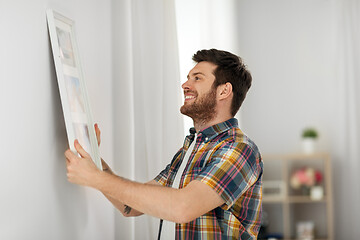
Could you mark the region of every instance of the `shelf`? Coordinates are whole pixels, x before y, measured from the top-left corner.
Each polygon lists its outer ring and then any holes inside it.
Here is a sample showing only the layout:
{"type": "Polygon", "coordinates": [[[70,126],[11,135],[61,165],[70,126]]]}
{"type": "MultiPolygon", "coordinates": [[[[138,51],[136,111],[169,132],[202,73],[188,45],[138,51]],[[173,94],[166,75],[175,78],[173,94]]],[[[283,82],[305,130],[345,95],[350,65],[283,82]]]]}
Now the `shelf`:
{"type": "Polygon", "coordinates": [[[312,199],[308,196],[290,196],[290,198],[289,196],[287,200],[286,198],[286,202],[293,203],[313,203],[322,202],[326,202],[326,198],[324,196],[322,199],[316,200],[312,199]]]}
{"type": "Polygon", "coordinates": [[[324,153],[318,152],[319,153],[307,154],[296,153],[294,154],[264,154],[263,157],[264,161],[281,160],[322,160],[326,158],[329,158],[329,154],[328,153],[324,153]]]}
{"type": "MultiPolygon", "coordinates": [[[[311,239],[314,240],[329,240],[329,238],[313,238],[315,239],[311,239]]],[[[282,239],[285,240],[298,240],[298,238],[284,238],[286,239],[282,239]]]]}
{"type": "Polygon", "coordinates": [[[285,202],[285,198],[283,197],[273,196],[275,197],[271,196],[263,196],[263,203],[281,203],[285,202]]]}
{"type": "Polygon", "coordinates": [[[263,199],[263,203],[320,203],[325,202],[327,201],[326,197],[321,198],[323,199],[314,200],[307,196],[292,196],[285,198],[286,197],[272,196],[264,196],[263,199]]]}
{"type": "Polygon", "coordinates": [[[264,184],[263,187],[263,210],[267,213],[266,216],[268,222],[267,229],[270,232],[277,232],[283,234],[284,238],[289,240],[296,239],[298,228],[298,224],[302,222],[313,222],[314,226],[315,240],[334,240],[333,217],[332,183],[331,170],[331,159],[329,153],[299,154],[263,154],[263,160],[265,165],[263,179],[264,184]],[[311,199],[310,196],[301,195],[301,191],[291,188],[290,181],[292,174],[295,170],[307,166],[320,170],[323,174],[323,181],[321,185],[323,188],[323,197],[317,200],[311,199]]]}

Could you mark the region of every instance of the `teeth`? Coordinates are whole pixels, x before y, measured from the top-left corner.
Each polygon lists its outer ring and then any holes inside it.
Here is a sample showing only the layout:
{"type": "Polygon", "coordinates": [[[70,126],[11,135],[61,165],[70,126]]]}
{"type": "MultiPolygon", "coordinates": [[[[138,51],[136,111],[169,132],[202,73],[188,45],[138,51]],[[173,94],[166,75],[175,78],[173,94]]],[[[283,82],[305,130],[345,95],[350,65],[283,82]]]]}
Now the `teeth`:
{"type": "Polygon", "coordinates": [[[190,99],[194,98],[194,96],[185,96],[185,99],[190,99]]]}

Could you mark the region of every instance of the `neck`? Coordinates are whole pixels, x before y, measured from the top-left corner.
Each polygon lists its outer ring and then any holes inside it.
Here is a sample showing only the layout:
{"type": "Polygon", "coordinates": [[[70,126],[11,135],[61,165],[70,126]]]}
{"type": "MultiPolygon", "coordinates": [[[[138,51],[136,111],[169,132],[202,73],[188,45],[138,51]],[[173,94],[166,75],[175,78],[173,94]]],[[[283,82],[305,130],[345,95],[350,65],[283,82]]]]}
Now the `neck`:
{"type": "Polygon", "coordinates": [[[193,119],[194,125],[194,127],[197,133],[202,130],[206,128],[210,127],[217,124],[228,120],[232,118],[232,117],[230,114],[222,117],[216,117],[212,119],[209,121],[204,121],[197,119],[193,119]]]}

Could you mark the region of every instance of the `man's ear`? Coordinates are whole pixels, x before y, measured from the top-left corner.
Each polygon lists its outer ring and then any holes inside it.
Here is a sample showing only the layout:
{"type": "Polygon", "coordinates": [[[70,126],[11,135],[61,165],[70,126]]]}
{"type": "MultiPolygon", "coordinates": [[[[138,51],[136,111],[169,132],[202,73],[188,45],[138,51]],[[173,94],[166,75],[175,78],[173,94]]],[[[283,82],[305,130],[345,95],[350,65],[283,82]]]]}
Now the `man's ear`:
{"type": "Polygon", "coordinates": [[[232,94],[232,84],[229,82],[226,83],[219,86],[218,87],[218,94],[219,100],[225,99],[231,96],[232,94]]]}

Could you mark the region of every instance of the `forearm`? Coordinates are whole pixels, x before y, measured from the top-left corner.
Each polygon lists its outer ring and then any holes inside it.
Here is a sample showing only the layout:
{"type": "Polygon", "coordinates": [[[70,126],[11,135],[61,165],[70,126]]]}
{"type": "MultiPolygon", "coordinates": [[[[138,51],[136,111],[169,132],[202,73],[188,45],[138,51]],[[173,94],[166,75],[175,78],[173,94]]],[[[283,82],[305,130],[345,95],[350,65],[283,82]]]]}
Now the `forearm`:
{"type": "Polygon", "coordinates": [[[133,217],[142,215],[144,214],[128,206],[117,200],[109,195],[105,193],[103,193],[106,198],[112,203],[114,207],[118,209],[123,215],[123,216],[128,217],[133,217]]]}
{"type": "MultiPolygon", "coordinates": [[[[110,195],[103,192],[102,192],[105,197],[112,203],[114,207],[118,209],[122,214],[123,216],[128,217],[133,217],[143,215],[143,213],[136,210],[126,205],[114,198],[110,196],[110,195]]],[[[104,167],[103,171],[112,175],[114,175],[116,176],[113,171],[109,168],[109,167],[106,163],[102,165],[104,166],[104,167]]],[[[104,162],[103,159],[102,161],[104,162]]]]}
{"type": "Polygon", "coordinates": [[[182,222],[182,211],[179,209],[186,209],[183,205],[187,203],[180,192],[182,190],[151,184],[144,184],[130,181],[120,177],[110,174],[100,173],[101,176],[98,176],[98,180],[94,182],[93,187],[99,190],[122,212],[124,211],[124,204],[132,208],[130,214],[144,213],[153,216],[175,222],[182,222]]]}

